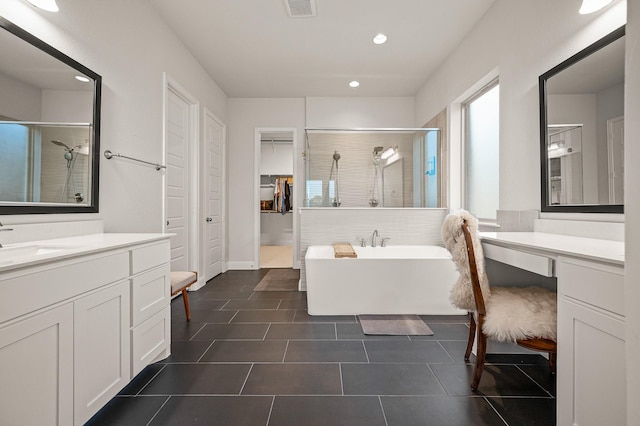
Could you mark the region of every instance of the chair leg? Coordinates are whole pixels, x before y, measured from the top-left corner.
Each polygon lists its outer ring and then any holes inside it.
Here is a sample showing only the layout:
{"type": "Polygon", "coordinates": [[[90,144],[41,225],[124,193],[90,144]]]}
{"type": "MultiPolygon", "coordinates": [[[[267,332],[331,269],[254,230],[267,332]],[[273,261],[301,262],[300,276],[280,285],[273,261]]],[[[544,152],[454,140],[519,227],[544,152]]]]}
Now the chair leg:
{"type": "Polygon", "coordinates": [[[469,326],[470,324],[470,328],[467,347],[465,352],[464,359],[465,361],[469,361],[470,355],[472,351],[476,330],[476,325],[474,316],[473,312],[469,312],[470,321],[469,326]]]}
{"type": "Polygon", "coordinates": [[[188,297],[187,293],[187,289],[186,288],[182,290],[182,293],[183,299],[186,315],[187,322],[188,321],[190,321],[190,311],[188,297]]]}
{"type": "Polygon", "coordinates": [[[483,371],[486,354],[486,350],[487,340],[486,336],[482,331],[482,320],[480,319],[477,325],[477,350],[473,380],[471,386],[472,391],[476,391],[478,387],[483,371]]]}
{"type": "Polygon", "coordinates": [[[551,352],[550,354],[549,352],[549,367],[552,374],[555,374],[556,372],[556,363],[557,355],[555,352],[551,352]]]}

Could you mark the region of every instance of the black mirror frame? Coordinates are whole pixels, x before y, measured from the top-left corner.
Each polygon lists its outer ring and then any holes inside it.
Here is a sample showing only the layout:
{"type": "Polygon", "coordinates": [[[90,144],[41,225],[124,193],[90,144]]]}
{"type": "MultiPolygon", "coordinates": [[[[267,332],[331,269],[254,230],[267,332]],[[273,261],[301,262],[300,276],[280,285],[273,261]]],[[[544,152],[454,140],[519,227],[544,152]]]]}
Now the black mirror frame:
{"type": "Polygon", "coordinates": [[[35,204],[31,205],[9,205],[0,206],[0,215],[43,214],[68,213],[99,213],[99,188],[100,142],[101,92],[102,80],[101,76],[55,48],[18,26],[0,16],[0,27],[4,29],[30,44],[78,71],[88,77],[92,78],[94,82],[93,121],[93,146],[91,162],[91,204],[87,206],[67,205],[56,205],[52,206],[35,204]]]}
{"type": "Polygon", "coordinates": [[[548,212],[598,213],[613,213],[620,214],[624,213],[624,205],[600,205],[596,204],[574,205],[550,205],[548,202],[548,178],[547,124],[547,80],[551,77],[557,74],[597,51],[617,40],[625,35],[625,26],[622,26],[569,58],[543,74],[539,78],[540,129],[541,201],[541,212],[548,212]]]}

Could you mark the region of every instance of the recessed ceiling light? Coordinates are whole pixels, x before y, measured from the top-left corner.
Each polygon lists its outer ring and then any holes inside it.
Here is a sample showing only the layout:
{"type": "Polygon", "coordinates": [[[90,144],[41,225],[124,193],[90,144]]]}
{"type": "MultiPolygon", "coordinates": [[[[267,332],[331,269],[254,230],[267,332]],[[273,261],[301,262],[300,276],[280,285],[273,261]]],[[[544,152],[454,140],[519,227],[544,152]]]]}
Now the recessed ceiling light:
{"type": "Polygon", "coordinates": [[[77,79],[77,80],[85,83],[90,82],[90,79],[84,76],[78,75],[77,76],[76,74],[75,79],[77,79]]]}
{"type": "Polygon", "coordinates": [[[27,0],[29,3],[36,7],[47,11],[54,12],[58,12],[59,10],[58,6],[57,5],[56,0],[27,0]]]}
{"type": "Polygon", "coordinates": [[[379,34],[377,34],[373,39],[374,44],[381,45],[379,44],[384,44],[388,39],[386,35],[381,33],[379,34]]]}
{"type": "Polygon", "coordinates": [[[355,81],[351,81],[349,84],[350,87],[355,88],[359,86],[360,84],[359,82],[354,80],[355,81]]]}

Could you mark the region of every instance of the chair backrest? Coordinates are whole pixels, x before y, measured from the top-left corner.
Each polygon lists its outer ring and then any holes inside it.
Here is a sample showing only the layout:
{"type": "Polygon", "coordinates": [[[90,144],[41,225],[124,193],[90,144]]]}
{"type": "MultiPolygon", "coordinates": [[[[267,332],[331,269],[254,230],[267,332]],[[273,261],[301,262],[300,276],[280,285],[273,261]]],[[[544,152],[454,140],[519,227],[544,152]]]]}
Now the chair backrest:
{"type": "Polygon", "coordinates": [[[486,313],[484,299],[480,285],[480,281],[478,273],[477,264],[473,246],[473,242],[470,230],[466,220],[464,220],[461,226],[465,241],[467,252],[470,274],[472,288],[477,314],[484,316],[486,313]]]}
{"type": "Polygon", "coordinates": [[[467,247],[472,247],[475,260],[474,264],[476,277],[485,299],[490,297],[489,283],[484,267],[484,260],[482,246],[477,232],[478,222],[476,218],[465,210],[459,210],[449,214],[445,219],[442,226],[442,238],[444,245],[450,253],[459,273],[458,279],[451,289],[450,298],[451,303],[460,309],[471,311],[477,310],[470,267],[469,257],[467,247]],[[465,223],[470,239],[467,243],[462,227],[465,223]]]}

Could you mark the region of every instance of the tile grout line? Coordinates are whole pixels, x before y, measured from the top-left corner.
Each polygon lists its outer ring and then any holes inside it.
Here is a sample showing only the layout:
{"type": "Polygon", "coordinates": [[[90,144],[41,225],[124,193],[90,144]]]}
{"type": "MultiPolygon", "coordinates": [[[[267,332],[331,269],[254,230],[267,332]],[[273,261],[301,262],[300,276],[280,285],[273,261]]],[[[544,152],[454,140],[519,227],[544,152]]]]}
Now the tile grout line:
{"type": "Polygon", "coordinates": [[[165,401],[163,403],[153,415],[146,424],[146,426],[148,426],[152,423],[155,418],[172,397],[172,395],[169,395],[165,401]]]}
{"type": "Polygon", "coordinates": [[[520,371],[527,377],[531,380],[540,388],[550,396],[550,397],[555,398],[549,391],[540,384],[533,378],[531,376],[521,369],[519,365],[514,364],[515,367],[520,371]]]}
{"type": "Polygon", "coordinates": [[[255,363],[252,363],[248,371],[244,381],[238,394],[238,395],[242,395],[242,391],[243,391],[246,384],[253,368],[254,364],[255,363]]]}
{"type": "Polygon", "coordinates": [[[270,422],[271,416],[273,411],[273,407],[275,403],[275,395],[273,395],[272,398],[272,400],[267,418],[267,422],[266,422],[265,426],[268,426],[270,422]]]}
{"type": "Polygon", "coordinates": [[[192,341],[196,336],[199,332],[200,333],[207,324],[208,323],[203,323],[202,327],[196,331],[196,333],[189,339],[188,340],[188,341],[192,341]]]}
{"type": "Polygon", "coordinates": [[[378,395],[378,398],[380,406],[385,423],[385,426],[388,426],[388,419],[387,421],[386,415],[383,404],[381,399],[382,395],[378,395]]]}
{"type": "Polygon", "coordinates": [[[288,349],[290,340],[288,338],[287,341],[285,348],[285,351],[284,351],[281,363],[285,363],[286,356],[288,349]]]}
{"type": "Polygon", "coordinates": [[[368,351],[367,351],[364,339],[361,340],[361,341],[365,354],[367,362],[368,363],[370,364],[371,363],[370,359],[368,355],[368,351]]]}
{"type": "Polygon", "coordinates": [[[196,364],[199,363],[215,342],[216,341],[215,338],[203,353],[196,361],[196,364]]]}
{"type": "Polygon", "coordinates": [[[481,397],[485,400],[498,416],[504,423],[507,426],[509,426],[508,422],[502,416],[493,405],[489,399],[485,396],[481,397]]]}
{"type": "Polygon", "coordinates": [[[137,392],[135,396],[139,396],[142,391],[166,368],[166,366],[170,364],[164,364],[160,370],[154,374],[154,376],[137,392]]]}
{"type": "Polygon", "coordinates": [[[340,380],[341,388],[341,396],[345,396],[344,391],[343,373],[342,370],[342,363],[338,363],[340,380]]]}

